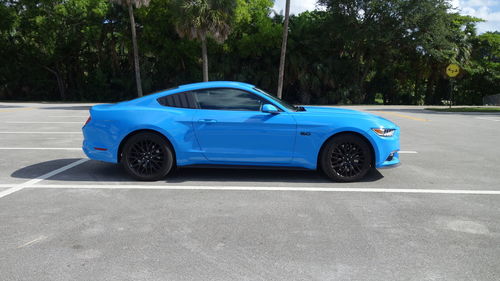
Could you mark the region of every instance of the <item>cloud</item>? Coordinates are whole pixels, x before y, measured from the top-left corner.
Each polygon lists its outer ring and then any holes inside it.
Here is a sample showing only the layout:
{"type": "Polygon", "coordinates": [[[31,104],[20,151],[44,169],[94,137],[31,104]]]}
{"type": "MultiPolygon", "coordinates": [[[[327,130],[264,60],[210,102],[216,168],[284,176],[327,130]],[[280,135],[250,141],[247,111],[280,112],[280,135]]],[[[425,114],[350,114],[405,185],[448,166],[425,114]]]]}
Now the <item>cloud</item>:
{"type": "Polygon", "coordinates": [[[500,1],[496,0],[451,0],[450,2],[452,6],[458,10],[461,14],[468,15],[480,18],[486,21],[477,24],[478,32],[481,33],[489,31],[500,31],[500,1]]]}
{"type": "MultiPolygon", "coordinates": [[[[500,31],[500,0],[450,0],[451,5],[458,10],[461,14],[468,15],[480,18],[486,21],[477,24],[478,32],[481,33],[489,31],[500,31]]],[[[290,13],[293,14],[298,14],[305,11],[317,9],[316,4],[317,0],[291,0],[290,13]]],[[[276,0],[273,9],[278,13],[284,14],[286,0],[276,0]]]]}
{"type": "MultiPolygon", "coordinates": [[[[291,0],[290,5],[290,14],[298,14],[305,11],[309,11],[317,9],[316,4],[317,0],[291,0]]],[[[273,8],[277,13],[281,13],[284,14],[286,1],[284,0],[276,0],[273,8]]]]}

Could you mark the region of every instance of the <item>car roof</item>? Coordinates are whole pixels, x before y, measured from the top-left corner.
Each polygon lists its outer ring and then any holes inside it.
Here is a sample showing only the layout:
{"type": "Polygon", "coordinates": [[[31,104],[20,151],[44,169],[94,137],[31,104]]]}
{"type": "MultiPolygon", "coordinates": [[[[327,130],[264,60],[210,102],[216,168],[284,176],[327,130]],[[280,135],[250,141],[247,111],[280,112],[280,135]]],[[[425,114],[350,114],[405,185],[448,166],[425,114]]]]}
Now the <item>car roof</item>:
{"type": "Polygon", "coordinates": [[[249,89],[253,89],[255,86],[247,83],[230,81],[210,81],[208,82],[203,82],[197,83],[187,84],[172,88],[163,90],[138,98],[128,101],[123,102],[126,104],[141,104],[145,102],[147,103],[160,97],[186,91],[201,89],[206,88],[232,88],[249,89]]]}
{"type": "Polygon", "coordinates": [[[248,88],[252,88],[256,86],[249,84],[241,82],[229,81],[208,81],[210,82],[205,82],[195,83],[183,85],[178,87],[180,89],[188,89],[186,88],[193,89],[211,88],[218,87],[227,87],[248,88]]]}
{"type": "Polygon", "coordinates": [[[162,96],[167,95],[173,94],[185,91],[201,89],[206,88],[234,88],[251,89],[255,87],[255,86],[247,83],[231,81],[211,81],[207,82],[203,82],[187,84],[171,88],[158,91],[150,94],[143,97],[132,100],[132,101],[139,102],[146,100],[155,99],[162,96]]]}

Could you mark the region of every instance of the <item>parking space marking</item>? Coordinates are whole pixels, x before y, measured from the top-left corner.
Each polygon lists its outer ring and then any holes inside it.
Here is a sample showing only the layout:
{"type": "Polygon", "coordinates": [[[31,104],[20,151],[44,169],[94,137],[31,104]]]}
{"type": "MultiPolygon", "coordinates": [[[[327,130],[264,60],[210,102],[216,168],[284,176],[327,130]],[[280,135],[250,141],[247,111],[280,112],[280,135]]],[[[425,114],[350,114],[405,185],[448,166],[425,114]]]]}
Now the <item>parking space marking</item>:
{"type": "Polygon", "coordinates": [[[82,148],[65,148],[47,147],[0,147],[0,150],[82,150],[82,148]]]}
{"type": "MultiPolygon", "coordinates": [[[[75,151],[82,150],[82,148],[69,148],[47,147],[0,147],[0,150],[68,150],[75,151]]],[[[418,154],[418,152],[416,151],[398,151],[399,154],[418,154]]]]}
{"type": "MultiPolygon", "coordinates": [[[[81,150],[81,148],[58,148],[52,147],[52,148],[32,147],[0,147],[0,150],[81,150]]],[[[418,154],[418,152],[416,151],[406,151],[402,150],[404,151],[398,151],[398,153],[403,154],[418,154]]],[[[60,134],[69,133],[81,133],[79,132],[51,132],[54,133],[60,134]]],[[[37,132],[40,133],[45,133],[43,132],[37,132]]]]}
{"type": "Polygon", "coordinates": [[[82,132],[51,132],[47,131],[45,132],[39,131],[35,132],[21,131],[0,131],[0,134],[82,134],[82,132]]]}
{"type": "Polygon", "coordinates": [[[398,113],[392,112],[382,111],[378,111],[379,113],[383,113],[400,117],[417,121],[427,122],[430,120],[421,118],[411,116],[398,113]]]}
{"type": "Polygon", "coordinates": [[[47,238],[47,237],[43,235],[35,239],[24,244],[17,247],[18,249],[21,248],[31,245],[47,238]]]}
{"type": "Polygon", "coordinates": [[[27,187],[33,186],[33,185],[53,176],[72,168],[88,161],[90,159],[86,158],[85,158],[78,160],[60,168],[50,172],[42,175],[34,179],[32,179],[26,182],[13,186],[13,187],[6,190],[0,192],[0,198],[4,197],[8,195],[21,190],[27,187]]]}
{"type": "Polygon", "coordinates": [[[47,116],[50,118],[87,118],[90,116],[47,116]]]}
{"type": "Polygon", "coordinates": [[[83,122],[79,122],[63,121],[6,121],[3,123],[12,124],[83,124],[83,122]]]}
{"type": "Polygon", "coordinates": [[[136,185],[132,184],[102,185],[98,184],[90,185],[77,185],[79,184],[72,185],[66,184],[62,185],[42,184],[30,185],[29,188],[65,189],[131,189],[154,190],[205,190],[228,191],[289,191],[312,192],[339,192],[362,193],[407,193],[430,194],[451,194],[474,195],[500,195],[500,190],[464,190],[428,189],[420,189],[378,188],[360,188],[348,187],[344,188],[324,187],[269,187],[247,186],[199,186],[159,185],[136,185]]]}
{"type": "Polygon", "coordinates": [[[478,119],[492,121],[496,122],[500,122],[500,117],[475,117],[478,119]]]}

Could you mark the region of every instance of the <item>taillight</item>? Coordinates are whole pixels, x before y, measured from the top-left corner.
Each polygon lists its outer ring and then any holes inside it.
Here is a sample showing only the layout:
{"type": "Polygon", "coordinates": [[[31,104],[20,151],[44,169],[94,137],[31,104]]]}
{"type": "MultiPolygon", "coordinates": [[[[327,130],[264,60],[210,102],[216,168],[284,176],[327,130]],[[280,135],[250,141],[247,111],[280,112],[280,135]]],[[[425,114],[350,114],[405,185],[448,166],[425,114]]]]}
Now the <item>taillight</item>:
{"type": "Polygon", "coordinates": [[[89,116],[87,120],[84,125],[84,126],[88,124],[91,120],[91,116],[89,116]]]}

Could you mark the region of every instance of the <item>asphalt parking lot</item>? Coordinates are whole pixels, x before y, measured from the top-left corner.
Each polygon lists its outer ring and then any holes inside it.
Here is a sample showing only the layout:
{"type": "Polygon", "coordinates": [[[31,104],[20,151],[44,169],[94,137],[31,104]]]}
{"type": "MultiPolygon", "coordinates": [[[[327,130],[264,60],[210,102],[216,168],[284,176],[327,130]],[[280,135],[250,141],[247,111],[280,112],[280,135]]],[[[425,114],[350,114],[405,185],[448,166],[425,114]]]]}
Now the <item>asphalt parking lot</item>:
{"type": "Polygon", "coordinates": [[[334,183],[315,172],[266,170],[182,169],[163,181],[145,183],[132,181],[119,166],[86,159],[80,148],[82,140],[81,127],[88,116],[89,104],[0,103],[0,280],[318,280],[500,280],[500,114],[437,113],[410,106],[360,106],[351,108],[372,112],[396,122],[401,128],[401,167],[372,172],[365,181],[354,183],[334,183]]]}

